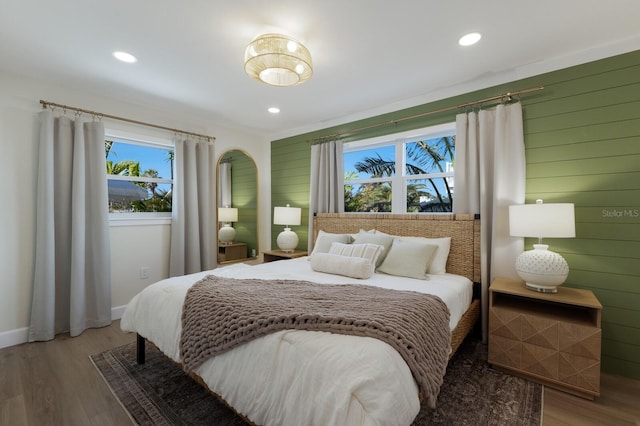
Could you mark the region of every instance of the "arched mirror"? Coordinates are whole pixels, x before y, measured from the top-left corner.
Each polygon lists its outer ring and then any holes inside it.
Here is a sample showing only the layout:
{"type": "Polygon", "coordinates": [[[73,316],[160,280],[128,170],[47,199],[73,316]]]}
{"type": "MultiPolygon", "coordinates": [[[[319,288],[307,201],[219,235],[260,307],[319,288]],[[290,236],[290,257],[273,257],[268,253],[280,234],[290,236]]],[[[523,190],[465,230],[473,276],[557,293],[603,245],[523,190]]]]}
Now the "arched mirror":
{"type": "Polygon", "coordinates": [[[246,153],[240,150],[229,150],[220,156],[217,165],[217,196],[219,237],[218,242],[218,263],[224,263],[235,262],[254,258],[259,254],[258,241],[258,225],[257,218],[258,196],[257,170],[254,160],[246,153]],[[230,226],[234,230],[228,230],[230,226]]]}

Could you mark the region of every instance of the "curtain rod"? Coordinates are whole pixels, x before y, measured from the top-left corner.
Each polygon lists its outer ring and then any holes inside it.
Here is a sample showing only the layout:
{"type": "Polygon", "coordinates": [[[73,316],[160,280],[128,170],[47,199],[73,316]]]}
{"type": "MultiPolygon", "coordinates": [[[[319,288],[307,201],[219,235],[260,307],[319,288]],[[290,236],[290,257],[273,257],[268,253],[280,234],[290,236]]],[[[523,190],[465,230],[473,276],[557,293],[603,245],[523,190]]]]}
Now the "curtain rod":
{"type": "Polygon", "coordinates": [[[453,106],[446,107],[431,111],[388,121],[352,129],[347,131],[335,133],[307,140],[310,143],[319,143],[335,139],[339,137],[347,134],[398,123],[414,119],[439,113],[472,106],[496,100],[505,100],[510,101],[513,96],[518,96],[521,94],[544,90],[544,85],[502,94],[453,106]]]}
{"type": "Polygon", "coordinates": [[[203,138],[209,141],[213,142],[216,138],[213,136],[195,133],[182,130],[140,121],[97,112],[76,107],[69,106],[48,101],[40,100],[40,104],[45,108],[49,106],[61,108],[64,110],[70,110],[91,115],[100,118],[107,118],[131,123],[151,127],[187,135],[203,138]]]}

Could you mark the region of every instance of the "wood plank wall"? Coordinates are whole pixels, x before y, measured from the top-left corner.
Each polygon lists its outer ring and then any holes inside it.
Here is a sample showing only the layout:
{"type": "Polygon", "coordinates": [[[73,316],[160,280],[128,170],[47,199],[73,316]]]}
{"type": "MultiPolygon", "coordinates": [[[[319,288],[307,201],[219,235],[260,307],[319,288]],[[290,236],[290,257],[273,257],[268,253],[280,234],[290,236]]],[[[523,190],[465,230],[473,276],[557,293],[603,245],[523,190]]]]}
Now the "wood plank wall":
{"type": "MultiPolygon", "coordinates": [[[[545,90],[523,96],[525,141],[527,163],[526,202],[531,203],[540,197],[547,202],[574,202],[576,207],[576,239],[549,239],[544,241],[567,259],[572,272],[564,285],[592,289],[603,305],[603,371],[640,379],[640,50],[626,54],[533,77],[376,117],[272,142],[272,206],[288,203],[303,208],[303,225],[296,229],[301,241],[299,248],[306,247],[307,232],[310,147],[308,140],[322,135],[462,103],[506,92],[542,85],[545,90]]],[[[403,123],[401,127],[379,128],[366,134],[350,135],[346,141],[455,121],[455,111],[403,123]]],[[[272,234],[274,247],[279,228],[273,227],[272,234]]],[[[525,243],[529,246],[535,241],[527,239],[525,243]]]]}
{"type": "Polygon", "coordinates": [[[526,103],[525,136],[527,163],[527,203],[539,198],[549,201],[574,202],[576,207],[576,239],[549,239],[549,244],[567,259],[571,269],[566,285],[591,289],[603,305],[603,370],[640,379],[640,52],[630,54],[544,75],[544,97],[526,103]]]}
{"type": "Polygon", "coordinates": [[[238,208],[238,222],[233,225],[236,230],[235,241],[242,242],[247,244],[247,257],[251,256],[252,249],[259,251],[258,245],[257,190],[257,169],[253,160],[246,153],[242,153],[235,149],[230,155],[232,159],[232,206],[238,208]]]}
{"type": "MultiPolygon", "coordinates": [[[[292,207],[301,207],[301,226],[292,226],[291,228],[299,237],[298,249],[307,250],[309,220],[308,215],[310,179],[310,145],[304,141],[300,142],[295,140],[286,140],[272,145],[271,160],[271,192],[272,204],[271,213],[273,218],[273,207],[290,205],[292,207]]],[[[272,249],[277,249],[276,241],[278,234],[284,229],[283,225],[271,225],[272,249]]]]}

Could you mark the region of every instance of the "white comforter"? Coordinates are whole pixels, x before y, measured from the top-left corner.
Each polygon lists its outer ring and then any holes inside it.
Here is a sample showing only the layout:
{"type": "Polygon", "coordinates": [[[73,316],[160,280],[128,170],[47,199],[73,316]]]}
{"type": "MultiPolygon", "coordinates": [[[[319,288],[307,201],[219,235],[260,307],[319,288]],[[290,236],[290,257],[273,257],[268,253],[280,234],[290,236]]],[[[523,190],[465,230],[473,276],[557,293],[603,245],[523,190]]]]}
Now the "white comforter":
{"type": "MultiPolygon", "coordinates": [[[[210,389],[222,397],[239,412],[256,424],[274,425],[409,425],[420,411],[417,387],[408,367],[398,353],[388,345],[376,339],[319,332],[286,330],[259,338],[208,360],[196,372],[208,385],[210,389]]],[[[385,288],[423,292],[437,295],[448,305],[451,314],[450,329],[454,328],[471,302],[472,284],[468,279],[452,274],[434,275],[427,281],[376,274],[371,279],[361,280],[311,271],[307,257],[252,266],[239,264],[186,276],[170,278],[151,285],[130,301],[121,320],[121,330],[136,332],[153,342],[162,351],[176,362],[180,362],[179,348],[182,306],[188,287],[209,274],[234,278],[297,279],[330,284],[354,283],[380,286],[385,288]]]]}

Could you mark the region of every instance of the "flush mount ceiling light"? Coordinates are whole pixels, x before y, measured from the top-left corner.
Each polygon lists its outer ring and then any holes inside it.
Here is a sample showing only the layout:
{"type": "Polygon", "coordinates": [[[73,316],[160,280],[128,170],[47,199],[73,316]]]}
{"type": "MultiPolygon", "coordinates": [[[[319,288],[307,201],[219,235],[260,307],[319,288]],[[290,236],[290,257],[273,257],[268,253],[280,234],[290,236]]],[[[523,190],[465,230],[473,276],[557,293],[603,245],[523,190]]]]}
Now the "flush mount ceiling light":
{"type": "Polygon", "coordinates": [[[126,63],[133,63],[137,62],[137,58],[131,54],[121,51],[116,51],[112,53],[114,57],[119,60],[126,63]]]}
{"type": "Polygon", "coordinates": [[[476,43],[480,40],[482,36],[480,33],[474,32],[470,33],[463,36],[459,39],[459,45],[464,46],[468,46],[472,45],[476,43]]]}
{"type": "Polygon", "coordinates": [[[275,86],[293,86],[304,82],[312,76],[312,62],[310,53],[306,47],[292,38],[284,35],[271,33],[262,35],[253,40],[247,47],[245,51],[245,71],[250,77],[267,84],[275,86]]]}
{"type": "Polygon", "coordinates": [[[280,111],[281,110],[277,107],[269,107],[268,110],[269,113],[274,114],[278,114],[280,111]]]}

